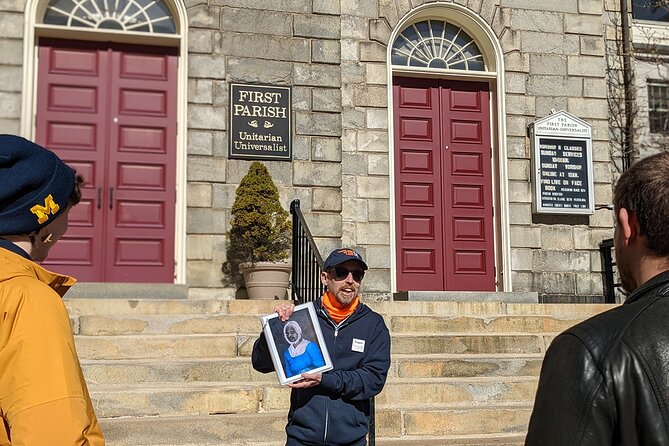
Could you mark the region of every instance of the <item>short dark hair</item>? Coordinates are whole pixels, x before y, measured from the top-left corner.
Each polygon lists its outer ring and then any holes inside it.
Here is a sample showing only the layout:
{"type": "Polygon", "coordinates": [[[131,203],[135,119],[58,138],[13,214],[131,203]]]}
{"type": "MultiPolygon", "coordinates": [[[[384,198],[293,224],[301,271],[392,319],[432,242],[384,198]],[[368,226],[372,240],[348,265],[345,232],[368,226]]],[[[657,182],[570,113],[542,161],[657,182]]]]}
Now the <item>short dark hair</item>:
{"type": "Polygon", "coordinates": [[[616,185],[614,193],[614,207],[617,218],[620,209],[624,208],[637,216],[642,234],[647,237],[647,246],[657,257],[669,257],[669,152],[664,152],[642,159],[622,174],[616,185]]]}
{"type": "Polygon", "coordinates": [[[75,182],[73,190],[68,200],[68,205],[71,207],[79,203],[82,197],[81,192],[81,185],[84,181],[83,176],[79,175],[75,175],[75,182]]]}

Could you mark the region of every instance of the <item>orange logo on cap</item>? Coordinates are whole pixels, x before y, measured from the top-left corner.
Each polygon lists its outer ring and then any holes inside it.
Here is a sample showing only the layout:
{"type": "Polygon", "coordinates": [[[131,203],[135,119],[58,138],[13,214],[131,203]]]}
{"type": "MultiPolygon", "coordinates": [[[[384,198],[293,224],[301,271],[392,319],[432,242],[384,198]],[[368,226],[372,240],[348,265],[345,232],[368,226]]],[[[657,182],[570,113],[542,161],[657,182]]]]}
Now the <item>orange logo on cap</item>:
{"type": "Polygon", "coordinates": [[[343,254],[349,256],[356,256],[356,254],[353,250],[349,249],[342,249],[338,251],[338,253],[343,254]]]}
{"type": "Polygon", "coordinates": [[[54,200],[50,193],[45,199],[44,206],[38,204],[29,209],[30,211],[37,216],[39,225],[49,220],[49,214],[55,215],[55,213],[59,211],[60,207],[54,200]]]}

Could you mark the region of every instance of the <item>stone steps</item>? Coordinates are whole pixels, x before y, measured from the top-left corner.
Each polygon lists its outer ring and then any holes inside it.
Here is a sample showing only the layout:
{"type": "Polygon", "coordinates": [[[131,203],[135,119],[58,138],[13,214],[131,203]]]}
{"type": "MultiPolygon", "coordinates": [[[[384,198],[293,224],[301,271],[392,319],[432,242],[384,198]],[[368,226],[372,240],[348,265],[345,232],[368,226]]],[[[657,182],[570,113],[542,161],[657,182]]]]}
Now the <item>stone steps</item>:
{"type": "Polygon", "coordinates": [[[401,378],[388,380],[383,392],[376,398],[376,404],[380,407],[396,407],[409,408],[427,405],[456,405],[460,406],[498,404],[531,403],[535,395],[538,379],[534,377],[524,377],[506,378],[502,383],[498,377],[470,377],[468,378],[431,378],[411,379],[401,378]]]}
{"type": "Polygon", "coordinates": [[[414,378],[468,377],[475,376],[494,376],[498,377],[511,376],[533,376],[538,377],[540,370],[543,356],[539,354],[485,354],[437,354],[416,356],[411,354],[393,354],[393,364],[390,370],[390,377],[394,374],[399,377],[414,378]]]}
{"type": "MultiPolygon", "coordinates": [[[[270,314],[277,301],[194,299],[77,299],[66,300],[76,335],[75,340],[90,392],[109,445],[166,446],[278,446],[283,444],[290,389],[278,385],[275,373],[261,374],[251,369],[250,358],[251,348],[261,329],[260,315],[270,314]]],[[[387,385],[376,399],[376,439],[379,446],[494,445],[522,445],[543,355],[557,333],[588,317],[611,307],[604,305],[571,305],[480,302],[374,302],[369,305],[383,314],[392,336],[392,356],[387,385]]]]}
{"type": "Polygon", "coordinates": [[[89,390],[91,397],[95,402],[96,414],[101,418],[167,416],[230,414],[253,414],[258,412],[263,396],[263,388],[250,385],[246,383],[217,383],[160,384],[150,384],[90,386],[89,390]]]}
{"type": "Polygon", "coordinates": [[[440,333],[456,332],[477,333],[505,333],[509,332],[528,333],[561,332],[583,320],[583,317],[559,318],[539,315],[527,316],[518,315],[514,316],[503,315],[482,317],[466,316],[428,316],[424,315],[408,316],[396,316],[386,317],[390,331],[396,333],[402,333],[406,332],[421,333],[431,332],[440,333]]]}
{"type": "Polygon", "coordinates": [[[383,438],[377,439],[376,444],[380,446],[452,446],[456,445],[461,446],[522,446],[524,443],[525,436],[516,434],[496,434],[492,435],[443,436],[439,437],[425,436],[404,436],[400,438],[383,438]]]}
{"type": "Polygon", "coordinates": [[[199,334],[197,335],[130,335],[108,336],[78,336],[75,340],[80,359],[137,359],[152,358],[157,359],[190,358],[234,357],[239,356],[240,351],[238,347],[240,340],[237,334],[199,334]]]}
{"type": "MultiPolygon", "coordinates": [[[[290,389],[271,382],[261,383],[240,382],[141,383],[89,385],[91,396],[96,402],[96,412],[101,417],[184,415],[234,413],[256,413],[260,411],[288,410],[290,389]]],[[[418,379],[390,378],[383,391],[376,399],[377,407],[389,409],[400,407],[407,409],[429,405],[437,407],[452,405],[460,407],[487,405],[530,404],[536,391],[537,379],[533,377],[506,378],[503,383],[496,377],[476,377],[472,378],[424,378],[418,379]]]]}
{"type": "Polygon", "coordinates": [[[553,335],[533,334],[529,335],[523,334],[453,334],[429,333],[409,334],[401,333],[392,335],[391,354],[409,354],[418,355],[448,353],[455,354],[459,353],[482,354],[528,354],[544,352],[553,335]]]}
{"type": "MultiPolygon", "coordinates": [[[[157,314],[161,315],[174,314],[209,314],[228,313],[229,301],[222,300],[168,299],[112,299],[64,298],[64,302],[71,317],[76,317],[88,315],[106,315],[157,314]]],[[[258,311],[252,314],[262,314],[262,311],[258,311]]],[[[261,305],[264,309],[266,305],[261,305]]]]}
{"type": "MultiPolygon", "coordinates": [[[[153,358],[159,359],[182,358],[230,358],[240,356],[251,356],[253,343],[259,334],[232,334],[131,335],[101,336],[77,336],[76,343],[80,359],[130,359],[153,358]]],[[[409,334],[401,333],[392,335],[391,354],[411,354],[418,355],[452,353],[491,354],[523,354],[542,353],[555,335],[495,334],[443,334],[439,333],[427,334],[409,334]]]]}
{"type": "Polygon", "coordinates": [[[513,433],[521,435],[525,434],[531,411],[531,403],[522,405],[501,405],[478,407],[419,407],[407,409],[395,409],[391,411],[377,410],[378,424],[377,437],[424,436],[443,436],[493,434],[504,434],[513,433]],[[389,422],[388,418],[392,418],[394,422],[389,422]]]}
{"type": "MultiPolygon", "coordinates": [[[[77,334],[91,336],[142,334],[211,334],[234,333],[260,333],[262,326],[259,315],[215,314],[175,314],[161,315],[141,314],[111,316],[81,315],[77,320],[77,334]]],[[[489,316],[429,316],[425,315],[407,316],[386,316],[386,323],[392,333],[516,333],[533,333],[560,332],[583,320],[583,317],[561,318],[546,316],[509,316],[505,315],[489,316]]]]}
{"type": "MultiPolygon", "coordinates": [[[[500,434],[493,436],[465,436],[431,437],[421,436],[417,437],[387,438],[376,439],[376,444],[380,446],[485,446],[522,446],[524,443],[524,436],[500,434]]],[[[286,441],[262,442],[248,442],[245,441],[228,443],[224,446],[284,446],[286,441]]],[[[184,443],[152,444],[152,446],[219,446],[223,443],[217,442],[213,443],[184,443]]],[[[121,443],[108,443],[108,445],[117,446],[121,443]]]]}
{"type": "MultiPolygon", "coordinates": [[[[206,382],[217,381],[226,382],[235,381],[259,383],[276,382],[276,376],[272,374],[262,374],[253,370],[248,357],[233,357],[229,358],[207,358],[165,359],[158,361],[151,359],[103,359],[99,360],[81,359],[82,367],[89,383],[103,385],[108,384],[172,382],[206,382]]],[[[411,354],[393,354],[388,378],[459,378],[476,376],[485,377],[525,376],[538,377],[541,365],[542,354],[499,354],[495,355],[473,354],[436,354],[416,356],[411,354]]]]}
{"type": "MultiPolygon", "coordinates": [[[[436,408],[428,406],[405,409],[393,409],[377,408],[376,415],[377,428],[376,436],[378,444],[419,445],[422,438],[435,444],[503,444],[498,440],[518,440],[523,438],[531,410],[529,405],[493,407],[466,407],[436,408]],[[485,442],[481,443],[481,429],[486,429],[485,442]]],[[[109,446],[128,445],[140,446],[173,444],[222,445],[254,445],[265,442],[270,443],[284,436],[286,417],[285,411],[273,411],[264,413],[145,417],[141,418],[102,418],[100,422],[109,446]]]]}
{"type": "Polygon", "coordinates": [[[214,334],[247,333],[259,334],[262,328],[261,320],[259,315],[211,314],[187,314],[153,315],[138,314],[130,316],[98,316],[88,315],[79,317],[79,323],[78,334],[92,336],[142,334],[148,335],[165,334],[214,334]]]}
{"type": "Polygon", "coordinates": [[[502,315],[513,316],[542,316],[563,317],[569,319],[578,317],[586,318],[613,307],[609,304],[531,304],[496,302],[401,302],[383,301],[381,302],[371,302],[367,303],[371,308],[385,316],[416,316],[420,315],[433,316],[498,316],[502,315]]]}
{"type": "MultiPolygon", "coordinates": [[[[278,302],[274,300],[253,300],[183,299],[90,299],[84,298],[68,299],[63,299],[71,317],[88,315],[173,314],[229,314],[258,315],[269,314],[278,302]]],[[[588,317],[611,308],[612,304],[531,304],[496,302],[400,302],[383,301],[365,303],[374,310],[386,316],[398,315],[403,316],[425,315],[430,316],[462,316],[473,315],[477,316],[496,315],[521,316],[548,316],[572,318],[579,317],[588,317]]]]}
{"type": "Polygon", "coordinates": [[[273,383],[277,382],[276,376],[272,374],[264,374],[254,371],[248,357],[234,357],[232,358],[200,358],[170,359],[158,361],[151,359],[111,359],[99,360],[81,359],[81,365],[88,382],[95,385],[135,383],[178,383],[219,381],[224,382],[242,382],[273,383]]]}
{"type": "Polygon", "coordinates": [[[102,418],[100,422],[108,446],[143,446],[191,444],[200,445],[244,445],[263,442],[270,443],[282,438],[286,421],[286,414],[282,411],[267,413],[260,413],[251,415],[241,414],[229,414],[198,416],[179,416],[175,417],[165,416],[156,417],[102,418]]]}

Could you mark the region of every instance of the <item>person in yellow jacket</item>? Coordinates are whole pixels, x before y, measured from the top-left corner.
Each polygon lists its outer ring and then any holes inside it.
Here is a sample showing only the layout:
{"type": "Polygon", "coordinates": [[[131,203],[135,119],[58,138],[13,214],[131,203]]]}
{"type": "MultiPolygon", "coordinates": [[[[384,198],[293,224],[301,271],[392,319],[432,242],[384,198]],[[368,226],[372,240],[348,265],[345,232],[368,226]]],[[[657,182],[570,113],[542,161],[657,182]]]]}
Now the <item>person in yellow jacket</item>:
{"type": "Polygon", "coordinates": [[[23,138],[0,134],[0,446],[103,446],[105,442],[91,403],[76,351],[68,314],[61,297],[76,282],[73,278],[49,272],[36,263],[45,260],[50,249],[67,230],[69,210],[82,199],[79,185],[83,180],[52,152],[23,138]]]}

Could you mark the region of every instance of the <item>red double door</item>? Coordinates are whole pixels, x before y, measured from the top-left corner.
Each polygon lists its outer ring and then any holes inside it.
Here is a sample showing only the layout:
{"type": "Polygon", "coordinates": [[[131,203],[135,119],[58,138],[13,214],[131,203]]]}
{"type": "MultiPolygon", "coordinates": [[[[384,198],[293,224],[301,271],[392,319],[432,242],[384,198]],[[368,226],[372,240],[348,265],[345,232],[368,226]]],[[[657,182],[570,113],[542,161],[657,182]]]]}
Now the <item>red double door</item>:
{"type": "Polygon", "coordinates": [[[480,83],[395,77],[393,81],[394,113],[396,245],[397,261],[397,287],[399,291],[438,290],[469,291],[495,291],[495,264],[489,90],[488,83],[480,83]]]}
{"type": "Polygon", "coordinates": [[[177,55],[171,49],[53,40],[41,40],[39,49],[38,95],[36,121],[38,142],[52,150],[84,177],[83,200],[70,212],[70,228],[65,236],[52,250],[46,263],[52,270],[73,275],[81,281],[98,282],[174,282],[174,244],[176,181],[176,91],[177,55]]]}

